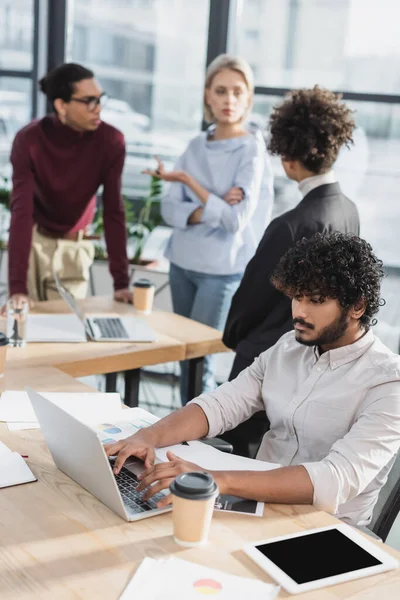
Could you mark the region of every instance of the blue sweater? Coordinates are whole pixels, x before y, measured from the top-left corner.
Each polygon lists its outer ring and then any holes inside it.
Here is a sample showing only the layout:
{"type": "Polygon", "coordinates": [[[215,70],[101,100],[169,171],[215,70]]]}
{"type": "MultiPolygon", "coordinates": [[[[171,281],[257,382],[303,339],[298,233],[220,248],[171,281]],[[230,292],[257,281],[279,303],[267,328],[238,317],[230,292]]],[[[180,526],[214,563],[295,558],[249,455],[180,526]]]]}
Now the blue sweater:
{"type": "Polygon", "coordinates": [[[172,183],[162,200],[162,215],[166,223],[174,228],[165,256],[173,263],[182,268],[207,274],[224,275],[238,274],[244,272],[247,263],[253,256],[271,216],[273,201],[273,175],[261,131],[240,137],[215,141],[207,139],[207,133],[202,133],[191,141],[176,165],[176,170],[185,170],[211,193],[205,206],[189,188],[182,183],[172,183]],[[231,206],[224,201],[223,197],[231,187],[241,187],[244,192],[244,199],[239,204],[231,206]],[[205,207],[201,224],[191,225],[187,223],[189,215],[200,206],[205,207]]]}

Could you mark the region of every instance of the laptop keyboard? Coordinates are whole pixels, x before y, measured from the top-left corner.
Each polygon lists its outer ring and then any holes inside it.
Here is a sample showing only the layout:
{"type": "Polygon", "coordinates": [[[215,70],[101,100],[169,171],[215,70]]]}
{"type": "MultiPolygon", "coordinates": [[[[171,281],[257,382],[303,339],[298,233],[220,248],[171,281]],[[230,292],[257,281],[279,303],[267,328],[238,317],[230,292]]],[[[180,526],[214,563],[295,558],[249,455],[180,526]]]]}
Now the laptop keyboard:
{"type": "Polygon", "coordinates": [[[136,488],[139,482],[135,474],[123,467],[118,475],[115,475],[117,485],[122,497],[124,504],[130,508],[133,512],[138,513],[144,512],[158,508],[156,504],[159,501],[164,498],[164,494],[160,493],[155,494],[152,498],[146,501],[143,500],[143,496],[144,492],[137,492],[136,488]]]}
{"type": "Polygon", "coordinates": [[[128,333],[119,318],[93,318],[93,322],[98,326],[102,338],[117,339],[128,339],[129,337],[128,333]]]}

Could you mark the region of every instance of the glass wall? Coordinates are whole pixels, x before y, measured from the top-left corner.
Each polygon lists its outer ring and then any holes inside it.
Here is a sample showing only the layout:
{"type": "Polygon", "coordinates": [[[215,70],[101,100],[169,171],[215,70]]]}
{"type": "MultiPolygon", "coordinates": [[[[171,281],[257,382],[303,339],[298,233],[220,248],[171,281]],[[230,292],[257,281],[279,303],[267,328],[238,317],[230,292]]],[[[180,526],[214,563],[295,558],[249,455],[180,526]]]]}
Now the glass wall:
{"type": "Polygon", "coordinates": [[[11,171],[9,158],[12,142],[16,132],[30,120],[32,112],[32,80],[33,58],[33,39],[34,23],[33,0],[0,0],[0,189],[4,184],[4,177],[10,179],[11,171]]]}
{"type": "Polygon", "coordinates": [[[28,70],[32,68],[33,62],[32,52],[33,32],[33,0],[0,0],[0,69],[15,70],[28,70]]]}
{"type": "Polygon", "coordinates": [[[68,38],[69,58],[91,68],[110,98],[102,114],[103,119],[120,129],[125,135],[128,151],[123,180],[124,192],[131,196],[141,196],[148,189],[148,178],[140,174],[142,170],[154,164],[153,154],[158,154],[165,162],[167,168],[171,167],[183,150],[189,139],[198,133],[202,117],[202,95],[206,58],[209,9],[209,0],[115,0],[112,4],[107,0],[70,0],[71,25],[68,38]]]}
{"type": "Polygon", "coordinates": [[[29,121],[31,110],[31,81],[28,79],[5,77],[0,77],[0,172],[6,175],[5,171],[9,162],[9,155],[12,142],[15,135],[18,130],[29,121]]]}
{"type": "Polygon", "coordinates": [[[400,46],[399,42],[400,28],[400,3],[393,0],[241,0],[240,5],[240,23],[236,45],[238,53],[244,55],[254,67],[257,84],[261,86],[290,88],[302,86],[308,87],[317,83],[328,88],[350,91],[395,94],[400,93],[400,74],[399,70],[400,46]]]}
{"type": "MultiPolygon", "coordinates": [[[[264,89],[256,96],[252,118],[263,127],[266,123],[273,105],[282,99],[278,96],[268,95],[268,88],[282,88],[311,87],[316,84],[335,90],[360,93],[377,94],[400,95],[400,4],[391,0],[246,0],[239,3],[239,25],[236,39],[232,40],[234,48],[252,64],[255,72],[256,84],[264,89]]],[[[357,203],[361,218],[361,234],[369,240],[386,265],[400,266],[400,240],[394,224],[400,220],[400,204],[397,199],[400,180],[400,104],[381,101],[378,95],[377,101],[347,101],[355,113],[357,128],[351,150],[343,149],[335,167],[344,192],[357,203]]],[[[273,162],[275,170],[277,199],[275,209],[277,215],[293,206],[300,198],[296,186],[286,178],[279,160],[275,158],[273,162]]]]}

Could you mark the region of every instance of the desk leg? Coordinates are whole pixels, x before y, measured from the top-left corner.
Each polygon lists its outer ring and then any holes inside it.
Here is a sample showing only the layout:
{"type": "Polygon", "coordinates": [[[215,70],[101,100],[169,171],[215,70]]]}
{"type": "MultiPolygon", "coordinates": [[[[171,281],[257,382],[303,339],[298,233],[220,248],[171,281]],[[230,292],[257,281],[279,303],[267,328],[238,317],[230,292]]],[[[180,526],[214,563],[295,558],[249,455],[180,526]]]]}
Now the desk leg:
{"type": "Polygon", "coordinates": [[[117,379],[118,373],[109,373],[105,375],[105,390],[107,393],[112,392],[116,392],[117,388],[117,379]]]}
{"type": "Polygon", "coordinates": [[[127,406],[132,407],[138,407],[139,401],[139,392],[140,372],[140,368],[127,371],[126,370],[124,374],[125,380],[125,393],[124,402],[127,406]]]}
{"type": "Polygon", "coordinates": [[[95,296],[95,287],[93,271],[93,264],[92,264],[89,269],[89,282],[90,292],[91,296],[95,296]]]}
{"type": "Polygon", "coordinates": [[[204,358],[205,357],[193,358],[188,361],[189,365],[188,384],[188,401],[196,397],[202,393],[203,386],[202,385],[204,358]]]}

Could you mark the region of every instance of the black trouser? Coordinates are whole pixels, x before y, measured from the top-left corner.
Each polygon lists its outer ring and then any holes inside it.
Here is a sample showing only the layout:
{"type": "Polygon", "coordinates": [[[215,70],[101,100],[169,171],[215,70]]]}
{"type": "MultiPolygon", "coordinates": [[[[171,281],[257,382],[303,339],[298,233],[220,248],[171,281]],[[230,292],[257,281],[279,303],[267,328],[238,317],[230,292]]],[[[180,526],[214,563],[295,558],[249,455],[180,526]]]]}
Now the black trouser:
{"type": "MultiPolygon", "coordinates": [[[[243,456],[254,458],[260,445],[264,434],[269,428],[269,422],[266,416],[265,410],[253,414],[251,418],[241,424],[232,430],[226,432],[219,437],[232,444],[234,449],[234,453],[243,456]]],[[[229,382],[237,377],[241,371],[250,366],[254,359],[249,359],[237,353],[232,368],[229,378],[229,382]]]]}

